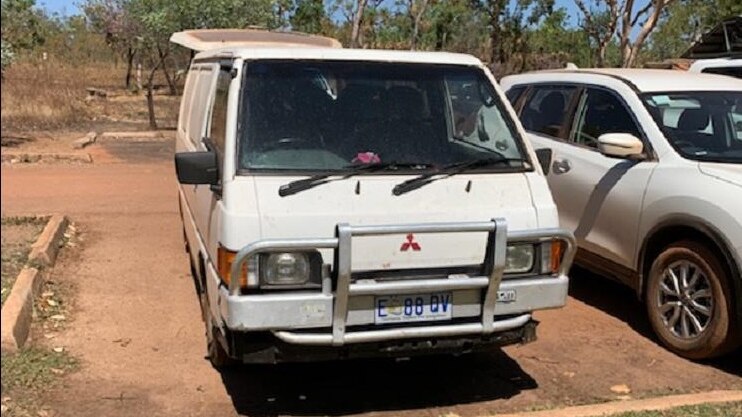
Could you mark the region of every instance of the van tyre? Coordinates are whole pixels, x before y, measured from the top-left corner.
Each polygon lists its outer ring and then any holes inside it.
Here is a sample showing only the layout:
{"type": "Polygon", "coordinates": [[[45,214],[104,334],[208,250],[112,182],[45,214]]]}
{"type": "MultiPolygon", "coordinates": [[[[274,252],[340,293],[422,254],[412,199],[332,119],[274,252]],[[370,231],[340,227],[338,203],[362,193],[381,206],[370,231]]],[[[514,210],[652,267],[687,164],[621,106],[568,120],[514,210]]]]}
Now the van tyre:
{"type": "Polygon", "coordinates": [[[216,332],[220,331],[214,323],[209,307],[206,294],[202,292],[199,296],[203,322],[204,321],[207,344],[207,356],[210,362],[215,369],[220,370],[224,369],[236,364],[236,361],[229,356],[227,352],[221,344],[216,336],[216,332]]]}
{"type": "Polygon", "coordinates": [[[664,248],[653,262],[648,277],[645,301],[650,323],[661,342],[670,350],[681,356],[694,360],[710,358],[725,354],[740,345],[739,337],[735,332],[733,303],[730,278],[718,256],[704,245],[693,241],[681,241],[664,248]]]}
{"type": "Polygon", "coordinates": [[[207,354],[210,362],[215,369],[220,370],[233,366],[236,362],[229,355],[215,336],[215,332],[219,331],[217,328],[212,326],[210,330],[207,327],[207,354]]]}

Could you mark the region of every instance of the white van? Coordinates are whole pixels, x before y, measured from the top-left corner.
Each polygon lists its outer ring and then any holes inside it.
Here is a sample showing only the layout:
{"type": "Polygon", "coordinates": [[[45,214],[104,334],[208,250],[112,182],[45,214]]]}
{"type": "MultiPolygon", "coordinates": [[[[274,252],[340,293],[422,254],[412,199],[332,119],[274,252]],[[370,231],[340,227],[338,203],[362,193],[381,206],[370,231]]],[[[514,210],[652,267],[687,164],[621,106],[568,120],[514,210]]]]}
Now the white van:
{"type": "Polygon", "coordinates": [[[540,164],[549,165],[549,153],[536,156],[504,95],[483,63],[465,54],[341,49],[337,41],[313,36],[272,32],[211,30],[175,33],[173,41],[200,51],[192,61],[180,110],[175,161],[185,238],[205,322],[210,360],[217,368],[235,360],[250,362],[302,361],[374,356],[403,356],[435,352],[463,353],[485,347],[529,342],[535,339],[534,310],[563,307],[566,300],[569,268],[576,250],[572,233],[558,227],[558,216],[540,164]]]}

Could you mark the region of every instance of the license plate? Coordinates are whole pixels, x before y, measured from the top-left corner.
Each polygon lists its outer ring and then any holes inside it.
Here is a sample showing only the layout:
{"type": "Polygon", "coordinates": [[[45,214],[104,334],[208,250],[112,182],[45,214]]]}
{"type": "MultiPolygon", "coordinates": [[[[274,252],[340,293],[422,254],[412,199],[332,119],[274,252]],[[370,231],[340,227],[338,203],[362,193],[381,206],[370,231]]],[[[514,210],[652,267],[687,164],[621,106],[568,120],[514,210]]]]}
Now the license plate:
{"type": "Polygon", "coordinates": [[[424,294],[381,296],[375,297],[375,324],[382,324],[427,321],[432,321],[447,320],[452,318],[452,295],[449,291],[440,293],[424,294]]]}

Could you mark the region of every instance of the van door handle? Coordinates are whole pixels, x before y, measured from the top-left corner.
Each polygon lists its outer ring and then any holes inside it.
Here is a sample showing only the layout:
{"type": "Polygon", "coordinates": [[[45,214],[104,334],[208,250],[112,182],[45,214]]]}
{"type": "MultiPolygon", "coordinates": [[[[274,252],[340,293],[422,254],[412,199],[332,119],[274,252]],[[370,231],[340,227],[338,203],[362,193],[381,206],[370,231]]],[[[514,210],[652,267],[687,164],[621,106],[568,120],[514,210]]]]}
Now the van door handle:
{"type": "Polygon", "coordinates": [[[569,172],[571,169],[571,164],[568,159],[565,159],[561,160],[555,160],[552,165],[552,171],[556,174],[563,174],[569,172]]]}

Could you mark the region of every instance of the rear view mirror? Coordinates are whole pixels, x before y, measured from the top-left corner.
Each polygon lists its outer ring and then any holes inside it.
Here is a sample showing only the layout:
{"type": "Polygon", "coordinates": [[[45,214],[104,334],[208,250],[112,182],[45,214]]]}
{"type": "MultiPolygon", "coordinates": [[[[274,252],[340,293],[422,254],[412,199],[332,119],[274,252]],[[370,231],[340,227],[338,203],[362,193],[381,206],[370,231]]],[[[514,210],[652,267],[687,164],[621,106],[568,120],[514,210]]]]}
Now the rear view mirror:
{"type": "Polygon", "coordinates": [[[548,148],[543,148],[535,150],[536,156],[544,174],[544,175],[548,175],[550,171],[551,161],[552,161],[553,153],[552,149],[548,148]]]}
{"type": "Polygon", "coordinates": [[[635,157],[642,155],[644,150],[642,141],[634,135],[626,133],[606,133],[598,137],[598,147],[601,153],[610,157],[624,158],[635,157]]]}
{"type": "Polygon", "coordinates": [[[182,184],[208,184],[213,185],[217,184],[219,179],[217,158],[215,152],[209,151],[200,151],[198,152],[180,152],[175,154],[175,165],[178,181],[182,184]]]}

